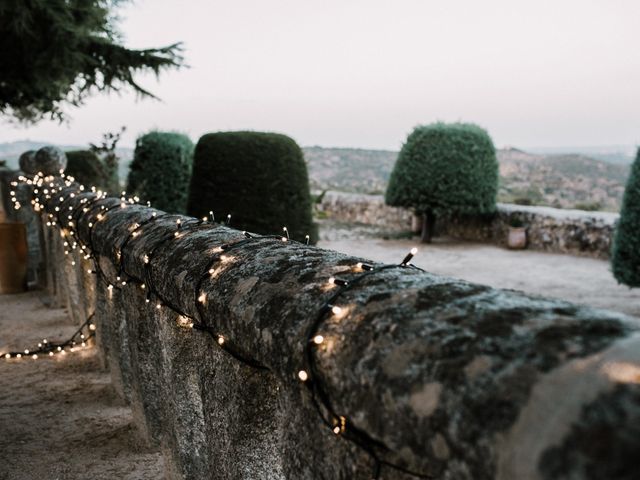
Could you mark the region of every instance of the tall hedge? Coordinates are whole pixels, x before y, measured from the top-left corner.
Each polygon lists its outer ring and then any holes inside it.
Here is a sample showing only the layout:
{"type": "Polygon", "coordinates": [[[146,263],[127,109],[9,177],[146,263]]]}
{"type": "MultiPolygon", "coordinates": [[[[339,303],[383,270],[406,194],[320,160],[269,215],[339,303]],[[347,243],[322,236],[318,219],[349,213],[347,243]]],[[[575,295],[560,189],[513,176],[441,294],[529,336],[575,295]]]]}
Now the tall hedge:
{"type": "Polygon", "coordinates": [[[498,165],[494,146],[490,137],[486,131],[474,124],[458,123],[449,124],[436,123],[429,125],[416,127],[408,137],[400,152],[390,178],[386,194],[386,201],[389,205],[409,208],[424,216],[423,241],[430,241],[437,215],[446,214],[462,214],[469,215],[486,214],[495,211],[496,199],[498,188],[498,165]]]}
{"type": "Polygon", "coordinates": [[[200,138],[195,150],[193,171],[187,213],[200,218],[213,210],[218,220],[231,213],[231,225],[236,228],[262,234],[282,233],[282,228],[286,226],[292,239],[302,240],[309,234],[313,243],[317,237],[312,218],[312,209],[307,170],[301,149],[295,141],[285,135],[270,133],[239,131],[207,134],[200,138]]]}
{"type": "Polygon", "coordinates": [[[187,136],[179,133],[154,131],[141,136],[137,140],[128,178],[127,192],[139,196],[142,201],[150,201],[152,206],[171,213],[185,213],[188,195],[189,180],[191,173],[193,154],[193,144],[187,136]]]}
{"type": "Polygon", "coordinates": [[[67,162],[67,166],[65,170],[65,174],[73,176],[80,183],[88,187],[95,186],[100,189],[109,189],[111,185],[111,180],[106,168],[102,161],[94,152],[87,150],[66,151],[67,162]]]}
{"type": "Polygon", "coordinates": [[[640,287],[640,148],[632,166],[624,194],[620,216],[614,239],[612,257],[612,271],[617,281],[632,287],[640,287]]]}

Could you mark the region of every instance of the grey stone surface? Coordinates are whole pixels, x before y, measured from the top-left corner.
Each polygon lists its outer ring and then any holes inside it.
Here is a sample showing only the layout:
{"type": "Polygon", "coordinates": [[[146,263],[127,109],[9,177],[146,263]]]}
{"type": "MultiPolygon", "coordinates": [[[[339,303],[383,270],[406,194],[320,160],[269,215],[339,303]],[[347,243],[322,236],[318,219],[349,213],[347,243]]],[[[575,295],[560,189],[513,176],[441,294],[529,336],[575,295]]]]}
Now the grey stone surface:
{"type": "MultiPolygon", "coordinates": [[[[148,441],[163,446],[169,478],[194,479],[371,479],[374,465],[370,452],[381,460],[381,479],[437,478],[453,480],[570,478],[589,479],[603,473],[613,480],[631,478],[640,444],[636,423],[640,410],[640,324],[631,317],[446,278],[409,268],[393,267],[364,277],[334,301],[343,311],[318,315],[337,287],[327,281],[332,276],[354,281],[361,273],[356,264],[363,259],[274,238],[248,241],[219,255],[214,249],[246,239],[242,233],[219,225],[197,225],[188,217],[167,214],[145,224],[135,239],[129,232],[150,218],[154,210],[138,206],[119,207],[117,198],[98,201],[78,218],[76,236],[92,247],[113,290],[101,279],[96,291],[97,336],[115,380],[121,383],[148,441]],[[346,419],[345,435],[335,435],[323,422],[308,386],[320,385],[327,406],[346,419]],[[179,327],[180,315],[166,305],[194,317],[199,324],[224,337],[223,347],[204,330],[179,327]],[[322,333],[324,342],[306,354],[309,336],[322,333]],[[163,307],[156,309],[157,296],[144,300],[151,287],[158,290],[163,307]],[[304,368],[312,382],[302,383],[296,374],[304,368]],[[598,432],[604,431],[611,448],[602,447],[598,432]],[[347,439],[367,440],[368,452],[347,439]],[[390,467],[390,463],[416,473],[418,477],[390,467]],[[113,208],[98,221],[101,206],[113,208]],[[184,225],[176,237],[176,219],[184,225]],[[205,304],[197,301],[204,292],[205,304]]],[[[66,276],[80,275],[77,269],[59,268],[64,260],[59,243],[47,242],[54,265],[66,276]]],[[[81,196],[70,197],[66,188],[59,208],[78,207],[81,196]]],[[[84,292],[89,279],[78,277],[74,286],[84,292]]],[[[59,203],[49,202],[49,213],[59,203]]]]}
{"type": "Polygon", "coordinates": [[[34,165],[36,172],[40,172],[46,175],[58,175],[66,168],[67,162],[66,154],[59,148],[54,146],[46,146],[41,148],[36,152],[34,165]]]}
{"type": "Polygon", "coordinates": [[[38,173],[38,169],[36,161],[36,151],[32,150],[29,150],[20,155],[19,160],[19,164],[20,168],[24,173],[32,175],[38,173]]]}

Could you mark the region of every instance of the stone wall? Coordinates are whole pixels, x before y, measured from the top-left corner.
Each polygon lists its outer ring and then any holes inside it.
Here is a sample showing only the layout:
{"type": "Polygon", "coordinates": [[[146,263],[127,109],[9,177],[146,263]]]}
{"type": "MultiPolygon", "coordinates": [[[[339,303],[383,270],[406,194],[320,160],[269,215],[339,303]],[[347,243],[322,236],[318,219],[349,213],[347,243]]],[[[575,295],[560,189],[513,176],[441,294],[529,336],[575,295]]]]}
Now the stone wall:
{"type": "Polygon", "coordinates": [[[64,230],[44,226],[54,286],[79,319],[95,311],[98,344],[117,388],[130,404],[145,441],[161,446],[170,479],[402,479],[429,478],[457,480],[631,479],[636,473],[640,436],[640,324],[635,318],[436,276],[409,266],[360,266],[361,259],[272,237],[248,238],[243,232],[140,206],[79,192],[73,184],[46,202],[46,215],[57,216],[64,230]],[[70,255],[63,254],[63,241],[80,242],[70,255]],[[332,277],[351,282],[345,288],[328,280],[332,277]]]}
{"type": "MultiPolygon", "coordinates": [[[[619,215],[614,213],[556,209],[548,207],[536,207],[505,204],[498,204],[497,214],[478,218],[439,218],[436,228],[439,234],[465,240],[486,242],[506,246],[508,229],[513,219],[517,218],[523,222],[527,232],[527,248],[543,251],[581,255],[604,259],[609,259],[614,229],[619,215]]],[[[409,210],[385,206],[383,196],[327,192],[318,207],[328,218],[340,222],[372,226],[379,230],[396,233],[416,230],[417,221],[412,224],[412,214],[409,210]]]]}

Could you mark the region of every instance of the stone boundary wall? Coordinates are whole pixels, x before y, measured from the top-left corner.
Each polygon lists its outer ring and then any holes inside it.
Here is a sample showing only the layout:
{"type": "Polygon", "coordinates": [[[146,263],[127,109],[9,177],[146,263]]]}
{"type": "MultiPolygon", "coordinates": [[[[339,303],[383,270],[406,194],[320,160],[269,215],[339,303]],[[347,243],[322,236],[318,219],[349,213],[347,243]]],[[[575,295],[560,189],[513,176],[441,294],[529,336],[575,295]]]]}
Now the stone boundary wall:
{"type": "MultiPolygon", "coordinates": [[[[436,227],[439,234],[465,240],[486,242],[506,246],[509,225],[515,217],[523,222],[527,231],[527,248],[558,253],[566,253],[604,259],[609,259],[615,225],[620,215],[615,213],[557,209],[548,207],[537,207],[506,204],[498,204],[497,214],[479,218],[439,218],[436,227]]],[[[318,207],[328,218],[340,222],[374,226],[391,232],[416,231],[420,223],[415,221],[410,210],[386,206],[382,195],[353,194],[338,192],[327,192],[318,207]]]]}
{"type": "Polygon", "coordinates": [[[117,388],[130,405],[145,442],[161,446],[169,479],[372,479],[412,479],[475,480],[633,478],[640,448],[640,325],[637,319],[616,314],[441,277],[409,267],[386,268],[361,277],[363,259],[275,238],[248,239],[241,231],[135,205],[119,206],[120,199],[108,198],[83,204],[92,194],[79,192],[74,184],[48,200],[42,219],[51,288],[79,322],[94,311],[98,345],[117,388]],[[103,274],[88,273],[96,267],[79,248],[64,254],[64,241],[88,245],[103,274]],[[330,277],[353,281],[351,287],[335,299],[337,285],[329,282],[330,277]],[[327,413],[326,404],[341,417],[341,425],[322,422],[327,413]],[[58,217],[65,230],[44,226],[48,214],[58,217]],[[197,319],[199,328],[188,328],[177,310],[197,319]],[[323,343],[309,347],[309,339],[321,333],[323,343]],[[79,212],[71,226],[64,213],[79,212]],[[322,309],[329,300],[342,310],[322,309]],[[300,381],[299,371],[310,372],[306,382],[300,381]],[[146,297],[153,286],[160,296],[146,297]]]}

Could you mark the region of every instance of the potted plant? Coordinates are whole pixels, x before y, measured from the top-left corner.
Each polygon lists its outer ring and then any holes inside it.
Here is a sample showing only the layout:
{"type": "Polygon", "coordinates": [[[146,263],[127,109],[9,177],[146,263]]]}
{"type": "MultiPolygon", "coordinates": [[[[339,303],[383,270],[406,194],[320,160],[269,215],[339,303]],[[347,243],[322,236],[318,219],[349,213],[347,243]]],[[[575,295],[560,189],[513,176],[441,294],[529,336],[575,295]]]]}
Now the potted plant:
{"type": "Polygon", "coordinates": [[[513,249],[526,249],[527,239],[526,228],[522,219],[518,216],[512,216],[509,221],[507,243],[508,248],[513,249]]]}

